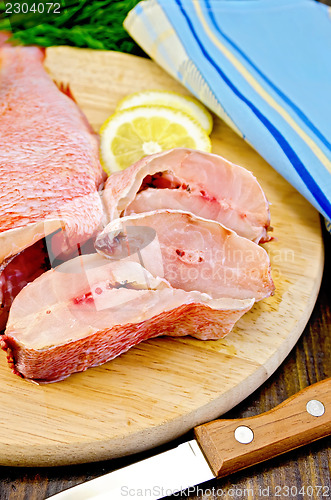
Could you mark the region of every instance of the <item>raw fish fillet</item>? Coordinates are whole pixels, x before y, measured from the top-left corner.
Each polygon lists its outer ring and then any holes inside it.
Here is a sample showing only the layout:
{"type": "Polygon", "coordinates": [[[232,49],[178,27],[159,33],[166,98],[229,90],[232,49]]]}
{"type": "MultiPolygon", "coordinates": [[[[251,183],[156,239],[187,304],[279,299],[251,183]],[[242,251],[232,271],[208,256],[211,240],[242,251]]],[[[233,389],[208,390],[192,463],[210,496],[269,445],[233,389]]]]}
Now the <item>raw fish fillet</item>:
{"type": "Polygon", "coordinates": [[[253,306],[254,299],[239,300],[228,298],[212,298],[207,294],[196,291],[189,292],[172,288],[167,281],[154,277],[138,263],[119,260],[111,261],[95,254],[78,257],[50,270],[25,287],[14,300],[1,346],[7,353],[7,358],[14,372],[26,378],[41,383],[60,381],[71,374],[103,363],[112,359],[144,340],[162,335],[179,336],[191,335],[200,339],[218,339],[227,334],[239,318],[253,306]]]}
{"type": "Polygon", "coordinates": [[[208,293],[212,298],[229,297],[236,299],[250,299],[261,300],[274,292],[274,285],[271,277],[270,262],[267,252],[260,246],[228,229],[217,222],[197,217],[190,213],[172,210],[159,210],[157,211],[128,216],[114,220],[97,236],[95,246],[100,254],[111,259],[124,259],[137,260],[151,273],[163,277],[174,287],[188,291],[197,291],[208,293]],[[149,236],[143,242],[144,236],[152,229],[155,235],[154,240],[149,236]]]}
{"type": "Polygon", "coordinates": [[[267,233],[270,226],[269,204],[261,187],[251,172],[217,155],[183,148],[179,148],[146,157],[124,171],[115,173],[108,178],[103,198],[111,220],[122,215],[126,215],[162,209],[173,209],[187,211],[204,218],[217,221],[256,243],[268,241],[270,238],[267,233]]]}
{"type": "Polygon", "coordinates": [[[102,217],[102,206],[98,190],[104,179],[98,156],[98,140],[76,103],[58,89],[43,67],[44,51],[36,47],[13,47],[5,44],[0,47],[0,246],[0,262],[19,252],[53,231],[64,227],[65,231],[57,235],[58,245],[64,250],[87,239],[98,227],[102,217]]]}

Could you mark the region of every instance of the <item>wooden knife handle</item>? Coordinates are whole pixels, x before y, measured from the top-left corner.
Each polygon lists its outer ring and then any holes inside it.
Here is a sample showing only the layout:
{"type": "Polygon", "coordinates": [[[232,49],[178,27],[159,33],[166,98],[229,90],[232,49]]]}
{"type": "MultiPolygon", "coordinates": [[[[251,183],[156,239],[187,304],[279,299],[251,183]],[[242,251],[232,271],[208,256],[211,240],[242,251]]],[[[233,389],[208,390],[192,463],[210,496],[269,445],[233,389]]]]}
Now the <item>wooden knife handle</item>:
{"type": "Polygon", "coordinates": [[[241,419],[223,420],[217,420],[195,427],[196,438],[215,475],[221,477],[268,459],[331,434],[331,377],[308,387],[291,397],[273,409],[260,415],[241,419]],[[253,440],[246,444],[238,441],[235,436],[242,440],[253,440]],[[235,430],[239,427],[244,427],[243,429],[235,430]]]}

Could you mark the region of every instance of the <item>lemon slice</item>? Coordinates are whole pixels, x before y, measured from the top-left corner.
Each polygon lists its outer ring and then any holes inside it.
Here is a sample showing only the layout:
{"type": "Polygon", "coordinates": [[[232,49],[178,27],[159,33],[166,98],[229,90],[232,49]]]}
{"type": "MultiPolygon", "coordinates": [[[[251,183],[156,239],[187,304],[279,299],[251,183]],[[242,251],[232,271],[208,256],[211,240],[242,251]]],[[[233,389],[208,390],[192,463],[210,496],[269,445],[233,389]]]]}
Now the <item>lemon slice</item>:
{"type": "Polygon", "coordinates": [[[211,143],[209,137],[198,122],[194,121],[190,116],[173,108],[162,106],[139,106],[117,112],[108,118],[101,128],[100,133],[101,160],[104,170],[109,174],[116,171],[124,169],[145,156],[177,147],[184,147],[211,152],[211,143]]]}
{"type": "Polygon", "coordinates": [[[149,105],[160,105],[174,108],[182,111],[186,113],[196,120],[206,132],[207,134],[211,133],[213,122],[211,114],[207,110],[197,99],[179,94],[175,92],[158,90],[150,90],[146,91],[143,91],[131,94],[119,101],[116,111],[138,106],[149,105]]]}

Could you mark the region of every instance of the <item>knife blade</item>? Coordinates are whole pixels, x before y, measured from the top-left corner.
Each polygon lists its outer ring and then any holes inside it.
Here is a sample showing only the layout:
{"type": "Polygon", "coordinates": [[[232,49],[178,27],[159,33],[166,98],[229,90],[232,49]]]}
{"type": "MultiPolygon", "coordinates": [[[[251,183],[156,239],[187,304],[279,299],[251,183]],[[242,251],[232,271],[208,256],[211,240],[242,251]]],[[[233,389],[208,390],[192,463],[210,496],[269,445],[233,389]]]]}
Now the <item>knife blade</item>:
{"type": "Polygon", "coordinates": [[[331,377],[305,388],[276,407],[262,414],[241,419],[220,419],[195,427],[195,439],[182,444],[175,448],[74,487],[50,497],[54,500],[122,500],[126,497],[156,500],[179,492],[212,479],[222,477],[319,439],[331,435],[331,377]]]}

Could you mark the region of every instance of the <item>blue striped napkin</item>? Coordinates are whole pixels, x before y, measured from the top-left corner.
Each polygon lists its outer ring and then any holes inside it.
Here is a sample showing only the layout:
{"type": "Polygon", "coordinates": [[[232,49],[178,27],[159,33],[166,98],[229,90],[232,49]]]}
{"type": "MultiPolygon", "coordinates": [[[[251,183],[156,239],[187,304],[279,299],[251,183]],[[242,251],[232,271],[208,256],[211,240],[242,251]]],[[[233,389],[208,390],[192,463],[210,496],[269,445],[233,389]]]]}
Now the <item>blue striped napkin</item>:
{"type": "Polygon", "coordinates": [[[125,28],[141,47],[167,71],[176,78],[247,141],[284,177],[310,201],[327,220],[331,221],[331,9],[325,5],[312,0],[147,0],[139,3],[129,14],[124,23],[125,28]]]}

